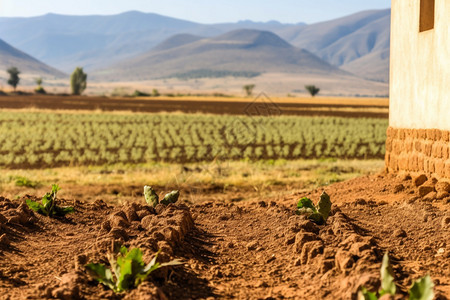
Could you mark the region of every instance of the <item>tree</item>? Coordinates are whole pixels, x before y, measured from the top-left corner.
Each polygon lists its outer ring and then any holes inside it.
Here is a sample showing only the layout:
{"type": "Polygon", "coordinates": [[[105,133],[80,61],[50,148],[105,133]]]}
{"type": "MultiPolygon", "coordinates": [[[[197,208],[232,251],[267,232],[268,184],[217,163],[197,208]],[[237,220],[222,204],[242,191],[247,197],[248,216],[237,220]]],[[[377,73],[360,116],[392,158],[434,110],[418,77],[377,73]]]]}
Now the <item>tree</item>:
{"type": "Polygon", "coordinates": [[[77,95],[81,95],[86,88],[87,84],[87,74],[83,72],[83,68],[77,67],[71,75],[70,79],[71,83],[72,94],[77,95]]]}
{"type": "Polygon", "coordinates": [[[19,73],[20,75],[20,71],[15,67],[12,67],[7,70],[7,74],[8,72],[10,76],[7,82],[8,82],[9,86],[10,85],[14,88],[14,92],[15,91],[18,84],[20,80],[19,73]]]}
{"type": "Polygon", "coordinates": [[[41,77],[37,78],[36,77],[35,81],[37,85],[37,87],[35,89],[35,93],[42,94],[46,94],[46,92],[44,88],[42,86],[43,81],[41,77]]]}
{"type": "Polygon", "coordinates": [[[249,85],[244,85],[243,88],[245,91],[247,96],[251,96],[253,92],[253,90],[255,86],[255,84],[247,84],[249,85]]]}
{"type": "Polygon", "coordinates": [[[320,90],[320,88],[319,88],[314,85],[306,85],[305,88],[310,94],[313,98],[316,94],[318,94],[320,90]]]}

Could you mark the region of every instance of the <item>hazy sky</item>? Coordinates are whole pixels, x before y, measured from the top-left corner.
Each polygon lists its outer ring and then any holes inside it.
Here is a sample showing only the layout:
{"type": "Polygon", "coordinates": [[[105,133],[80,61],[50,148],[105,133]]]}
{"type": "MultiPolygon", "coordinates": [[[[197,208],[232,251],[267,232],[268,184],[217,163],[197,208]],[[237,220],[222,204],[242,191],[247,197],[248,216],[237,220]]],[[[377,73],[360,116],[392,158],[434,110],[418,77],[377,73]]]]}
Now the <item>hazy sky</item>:
{"type": "Polygon", "coordinates": [[[301,22],[312,23],[332,19],[363,10],[390,8],[390,0],[188,0],[54,0],[0,0],[0,16],[34,16],[41,15],[51,12],[55,13],[75,15],[98,14],[106,15],[119,13],[131,10],[137,10],[145,12],[151,12],[182,19],[203,23],[235,22],[241,20],[265,21],[274,20],[286,23],[296,23],[301,22]]]}

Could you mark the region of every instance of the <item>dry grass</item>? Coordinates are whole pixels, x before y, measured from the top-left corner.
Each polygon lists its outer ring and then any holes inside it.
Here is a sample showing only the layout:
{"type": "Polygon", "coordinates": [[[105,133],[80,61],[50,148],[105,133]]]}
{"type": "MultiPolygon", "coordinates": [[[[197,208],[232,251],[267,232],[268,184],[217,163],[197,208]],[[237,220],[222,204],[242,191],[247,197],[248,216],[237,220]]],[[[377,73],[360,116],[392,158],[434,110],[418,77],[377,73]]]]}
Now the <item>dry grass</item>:
{"type": "MultiPolygon", "coordinates": [[[[97,186],[96,195],[85,195],[88,199],[92,196],[108,199],[111,195],[101,194],[104,189],[110,186],[121,187],[133,187],[139,190],[145,185],[163,186],[169,188],[177,188],[185,191],[189,189],[216,187],[221,187],[223,193],[230,191],[249,191],[254,193],[267,195],[267,191],[278,191],[277,196],[294,191],[303,190],[317,187],[367,174],[380,172],[384,166],[384,160],[301,160],[289,161],[280,160],[252,162],[241,161],[229,162],[217,162],[181,165],[160,163],[156,164],[99,166],[91,167],[73,167],[27,170],[4,170],[0,175],[0,195],[13,199],[27,194],[34,195],[44,194],[53,183],[58,183],[63,189],[60,193],[62,197],[74,197],[81,191],[86,191],[97,186]],[[37,188],[16,185],[16,179],[19,175],[40,184],[37,188]]],[[[120,195],[114,195],[114,201],[122,201],[120,195]]]]}

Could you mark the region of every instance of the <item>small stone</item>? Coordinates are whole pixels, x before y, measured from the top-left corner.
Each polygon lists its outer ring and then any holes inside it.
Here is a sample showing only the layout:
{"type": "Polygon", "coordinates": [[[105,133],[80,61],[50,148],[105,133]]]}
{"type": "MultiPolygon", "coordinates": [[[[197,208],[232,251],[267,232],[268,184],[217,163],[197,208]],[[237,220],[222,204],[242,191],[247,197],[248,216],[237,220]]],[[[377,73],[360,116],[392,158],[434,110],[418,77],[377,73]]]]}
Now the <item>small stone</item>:
{"type": "Polygon", "coordinates": [[[234,243],[230,241],[231,242],[228,242],[226,246],[228,248],[232,248],[230,249],[234,248],[234,243]]]}
{"type": "Polygon", "coordinates": [[[440,181],[436,183],[435,188],[437,192],[445,192],[450,193],[450,183],[446,181],[440,181]]]}
{"type": "Polygon", "coordinates": [[[413,182],[416,187],[418,187],[425,183],[428,179],[426,175],[424,174],[422,174],[418,176],[413,179],[413,182]]]}
{"type": "Polygon", "coordinates": [[[360,205],[366,205],[367,203],[367,201],[366,200],[362,198],[359,198],[355,200],[355,204],[360,205]]]}
{"type": "Polygon", "coordinates": [[[422,198],[423,197],[428,194],[434,191],[434,187],[432,186],[424,186],[424,185],[419,187],[419,194],[422,198]]]}
{"type": "Polygon", "coordinates": [[[394,188],[394,193],[398,193],[403,191],[405,188],[406,187],[402,184],[398,184],[400,185],[396,185],[394,188]]]}
{"type": "Polygon", "coordinates": [[[395,231],[394,229],[393,236],[396,237],[405,237],[407,236],[406,232],[402,229],[396,229],[395,231]]]}
{"type": "Polygon", "coordinates": [[[267,207],[267,203],[265,201],[262,201],[258,202],[258,204],[259,206],[265,208],[263,207],[267,207]]]}

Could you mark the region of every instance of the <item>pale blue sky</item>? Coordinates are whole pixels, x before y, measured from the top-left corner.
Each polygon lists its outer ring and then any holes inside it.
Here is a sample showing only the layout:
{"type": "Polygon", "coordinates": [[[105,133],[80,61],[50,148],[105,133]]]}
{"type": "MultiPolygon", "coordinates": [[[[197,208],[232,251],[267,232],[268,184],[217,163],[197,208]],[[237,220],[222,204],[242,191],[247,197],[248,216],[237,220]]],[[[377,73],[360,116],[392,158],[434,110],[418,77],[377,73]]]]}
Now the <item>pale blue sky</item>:
{"type": "Polygon", "coordinates": [[[0,0],[0,16],[34,16],[41,15],[51,12],[61,14],[79,15],[94,14],[109,15],[131,10],[137,10],[145,12],[151,12],[182,19],[203,23],[235,22],[241,20],[265,21],[276,20],[285,23],[296,23],[300,22],[313,23],[340,17],[356,12],[369,9],[382,9],[390,7],[390,0],[189,0],[65,0],[0,0]]]}

